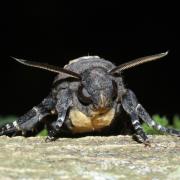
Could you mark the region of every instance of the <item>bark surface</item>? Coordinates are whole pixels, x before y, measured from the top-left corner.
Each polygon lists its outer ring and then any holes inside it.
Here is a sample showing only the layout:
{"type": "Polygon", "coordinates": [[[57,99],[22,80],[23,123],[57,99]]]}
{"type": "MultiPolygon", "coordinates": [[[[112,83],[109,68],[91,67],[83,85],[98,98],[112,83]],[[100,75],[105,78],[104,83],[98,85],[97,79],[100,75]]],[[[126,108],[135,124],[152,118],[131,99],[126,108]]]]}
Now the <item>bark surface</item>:
{"type": "Polygon", "coordinates": [[[142,144],[138,144],[129,136],[92,137],[74,138],[61,138],[54,142],[45,143],[45,138],[41,137],[26,138],[20,137],[9,138],[4,136],[0,138],[0,179],[86,179],[105,180],[128,179],[136,180],[137,179],[146,180],[154,179],[152,180],[165,179],[180,179],[180,138],[171,136],[162,136],[151,136],[151,147],[146,147],[142,144]]]}

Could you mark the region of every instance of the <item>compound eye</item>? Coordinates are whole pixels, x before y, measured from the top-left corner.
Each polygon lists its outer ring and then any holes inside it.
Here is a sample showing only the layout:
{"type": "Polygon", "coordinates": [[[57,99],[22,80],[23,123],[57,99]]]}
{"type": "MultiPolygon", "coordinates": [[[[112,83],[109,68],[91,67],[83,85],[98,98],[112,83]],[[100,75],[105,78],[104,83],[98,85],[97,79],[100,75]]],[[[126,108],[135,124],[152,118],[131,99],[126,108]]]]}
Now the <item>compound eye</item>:
{"type": "Polygon", "coordinates": [[[113,100],[117,98],[117,96],[118,92],[117,94],[118,88],[117,89],[117,84],[114,80],[112,81],[113,87],[113,100]]]}
{"type": "Polygon", "coordinates": [[[79,99],[83,104],[88,105],[92,103],[91,97],[85,88],[81,85],[78,90],[78,97],[79,99]]]}

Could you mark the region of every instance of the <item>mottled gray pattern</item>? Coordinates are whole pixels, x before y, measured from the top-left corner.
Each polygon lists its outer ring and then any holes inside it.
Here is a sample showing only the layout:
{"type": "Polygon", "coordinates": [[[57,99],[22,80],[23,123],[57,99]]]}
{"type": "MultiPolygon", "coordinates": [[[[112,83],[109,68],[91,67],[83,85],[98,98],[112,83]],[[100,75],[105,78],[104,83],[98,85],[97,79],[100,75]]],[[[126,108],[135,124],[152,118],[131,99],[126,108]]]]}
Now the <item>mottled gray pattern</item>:
{"type": "MultiPolygon", "coordinates": [[[[114,64],[109,61],[103,59],[98,57],[99,56],[84,56],[86,57],[81,57],[74,60],[73,61],[75,62],[72,62],[66,65],[65,66],[64,68],[80,74],[84,71],[90,68],[99,67],[103,68],[107,70],[110,70],[116,67],[114,64]]],[[[56,77],[55,81],[57,80],[64,79],[68,77],[69,77],[69,75],[62,73],[61,73],[56,77]]]]}

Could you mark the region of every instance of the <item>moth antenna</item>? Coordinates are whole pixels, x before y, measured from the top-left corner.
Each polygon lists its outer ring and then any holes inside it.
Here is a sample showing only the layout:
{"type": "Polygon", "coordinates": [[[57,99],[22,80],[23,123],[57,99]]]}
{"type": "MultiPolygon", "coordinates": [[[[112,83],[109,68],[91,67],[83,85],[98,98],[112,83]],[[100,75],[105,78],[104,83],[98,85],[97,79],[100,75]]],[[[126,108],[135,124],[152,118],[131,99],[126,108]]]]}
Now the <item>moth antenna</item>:
{"type": "Polygon", "coordinates": [[[158,59],[162,58],[168,54],[168,51],[166,51],[166,52],[153,55],[143,57],[135,59],[129,62],[122,64],[111,70],[110,71],[109,73],[111,74],[121,72],[125,70],[139,65],[142,64],[152,61],[158,60],[158,59]]]}
{"type": "Polygon", "coordinates": [[[42,69],[53,72],[58,73],[64,73],[69,75],[80,80],[81,78],[80,74],[76,73],[66,69],[61,68],[57,66],[51,65],[45,63],[41,63],[37,62],[29,61],[22,59],[20,59],[13,57],[12,58],[20,63],[25,65],[28,66],[34,67],[42,69]]]}

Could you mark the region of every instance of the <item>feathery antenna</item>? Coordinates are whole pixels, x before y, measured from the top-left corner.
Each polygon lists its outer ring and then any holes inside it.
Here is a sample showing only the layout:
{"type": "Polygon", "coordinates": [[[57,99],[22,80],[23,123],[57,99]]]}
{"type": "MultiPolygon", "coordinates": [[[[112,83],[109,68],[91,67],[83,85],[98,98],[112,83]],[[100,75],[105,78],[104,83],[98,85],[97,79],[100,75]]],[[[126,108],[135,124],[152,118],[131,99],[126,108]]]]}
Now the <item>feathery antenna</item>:
{"type": "Polygon", "coordinates": [[[53,72],[58,73],[64,73],[69,75],[80,80],[81,78],[81,76],[79,74],[66,69],[61,68],[57,66],[49,65],[50,64],[36,62],[30,61],[25,60],[16,58],[14,57],[12,57],[12,58],[20,63],[25,65],[28,66],[34,67],[42,69],[53,72]]]}
{"type": "Polygon", "coordinates": [[[125,70],[139,65],[142,64],[152,61],[158,60],[158,59],[162,58],[168,54],[168,51],[166,51],[166,52],[154,55],[147,56],[139,58],[136,59],[126,63],[120,65],[113,69],[109,72],[111,74],[121,72],[125,70]]]}

